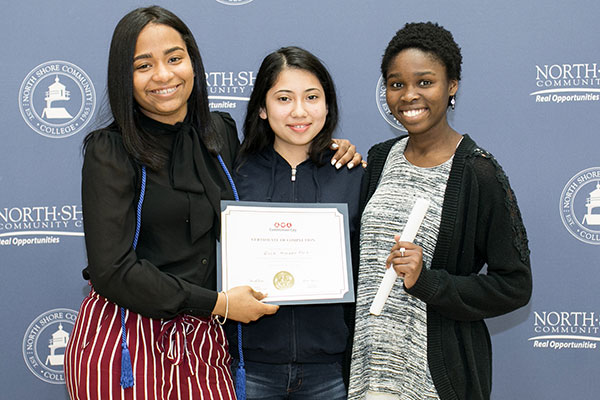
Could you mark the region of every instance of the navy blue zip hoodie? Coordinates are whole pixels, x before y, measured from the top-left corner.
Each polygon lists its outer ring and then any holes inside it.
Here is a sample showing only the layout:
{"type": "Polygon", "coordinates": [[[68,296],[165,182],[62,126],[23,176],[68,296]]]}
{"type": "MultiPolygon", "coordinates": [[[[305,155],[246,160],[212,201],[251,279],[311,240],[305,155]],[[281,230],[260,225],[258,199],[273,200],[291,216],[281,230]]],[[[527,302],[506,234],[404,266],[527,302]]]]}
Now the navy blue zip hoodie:
{"type": "MultiPolygon", "coordinates": [[[[242,341],[245,360],[265,363],[282,364],[293,362],[302,363],[319,363],[342,362],[349,345],[354,322],[354,304],[324,304],[315,305],[281,306],[276,314],[265,316],[257,321],[243,325],[242,341]]],[[[234,170],[234,177],[240,200],[274,202],[305,203],[347,203],[349,212],[349,222],[352,246],[352,258],[355,282],[358,261],[359,193],[363,169],[359,167],[349,171],[345,166],[337,170],[328,163],[334,153],[327,152],[322,159],[326,162],[321,166],[317,166],[309,159],[298,165],[295,171],[272,147],[257,155],[246,159],[234,170]]],[[[237,323],[228,323],[226,327],[230,352],[235,359],[239,359],[238,348],[237,323]]]]}

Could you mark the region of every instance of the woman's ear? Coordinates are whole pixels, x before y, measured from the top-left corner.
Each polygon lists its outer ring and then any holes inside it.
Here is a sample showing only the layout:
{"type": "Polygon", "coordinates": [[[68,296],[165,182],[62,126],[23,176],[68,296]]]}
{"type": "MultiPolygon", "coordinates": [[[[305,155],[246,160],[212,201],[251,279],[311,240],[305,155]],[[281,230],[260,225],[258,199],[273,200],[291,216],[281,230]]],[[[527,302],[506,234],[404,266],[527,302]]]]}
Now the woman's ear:
{"type": "Polygon", "coordinates": [[[449,83],[449,94],[450,96],[454,96],[457,92],[459,84],[458,85],[458,80],[454,79],[451,79],[449,83]]]}
{"type": "Polygon", "coordinates": [[[267,113],[265,109],[261,107],[259,111],[259,117],[264,120],[267,120],[267,113]]]}

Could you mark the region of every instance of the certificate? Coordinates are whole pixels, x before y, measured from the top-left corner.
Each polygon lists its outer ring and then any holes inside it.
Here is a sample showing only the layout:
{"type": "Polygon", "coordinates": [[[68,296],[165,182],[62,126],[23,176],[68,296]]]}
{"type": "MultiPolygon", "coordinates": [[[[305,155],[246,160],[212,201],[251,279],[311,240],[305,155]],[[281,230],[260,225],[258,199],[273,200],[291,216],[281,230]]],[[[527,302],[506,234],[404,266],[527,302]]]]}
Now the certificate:
{"type": "Polygon", "coordinates": [[[354,290],[349,241],[348,213],[346,204],[306,203],[282,203],[234,201],[221,201],[221,239],[217,269],[217,285],[219,290],[227,290],[240,285],[248,285],[256,290],[267,294],[266,302],[283,305],[350,302],[354,302],[354,290]]]}

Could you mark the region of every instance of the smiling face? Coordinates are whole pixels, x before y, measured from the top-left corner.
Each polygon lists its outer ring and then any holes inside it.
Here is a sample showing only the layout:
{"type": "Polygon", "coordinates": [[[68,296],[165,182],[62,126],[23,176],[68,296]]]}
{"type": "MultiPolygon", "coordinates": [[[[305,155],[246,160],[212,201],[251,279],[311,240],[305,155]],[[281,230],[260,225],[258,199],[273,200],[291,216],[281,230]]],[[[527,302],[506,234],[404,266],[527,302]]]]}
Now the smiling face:
{"type": "Polygon", "coordinates": [[[286,68],[280,72],[273,86],[268,90],[265,101],[265,108],[260,111],[260,117],[267,120],[275,135],[274,140],[274,149],[289,162],[293,160],[300,162],[307,158],[311,142],[321,131],[325,123],[328,112],[324,90],[318,78],[312,73],[305,70],[293,68],[286,68]]]}
{"type": "Polygon", "coordinates": [[[445,66],[433,55],[416,48],[408,48],[398,53],[390,63],[387,75],[386,90],[386,100],[393,115],[407,130],[410,134],[431,133],[443,133],[446,129],[450,129],[446,117],[446,113],[449,97],[455,95],[458,88],[458,82],[447,78],[445,66]]]}
{"type": "Polygon", "coordinates": [[[153,119],[168,124],[173,124],[183,121],[187,113],[187,103],[194,85],[194,72],[186,46],[180,34],[174,29],[166,25],[149,23],[140,33],[136,43],[133,65],[133,92],[134,98],[144,114],[153,119]]]}

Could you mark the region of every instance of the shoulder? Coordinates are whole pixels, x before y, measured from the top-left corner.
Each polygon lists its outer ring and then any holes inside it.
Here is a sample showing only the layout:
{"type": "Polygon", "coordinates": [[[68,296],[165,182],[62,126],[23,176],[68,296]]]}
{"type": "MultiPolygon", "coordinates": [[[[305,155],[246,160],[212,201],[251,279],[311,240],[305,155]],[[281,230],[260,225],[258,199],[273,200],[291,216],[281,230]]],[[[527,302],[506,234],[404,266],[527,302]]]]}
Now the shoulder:
{"type": "Polygon", "coordinates": [[[271,147],[259,153],[246,155],[243,157],[238,157],[235,162],[234,175],[235,178],[241,180],[250,177],[254,179],[259,179],[265,176],[270,176],[274,164],[273,163],[274,152],[271,147]]]}
{"type": "Polygon", "coordinates": [[[240,143],[235,122],[229,113],[216,111],[212,111],[211,114],[212,123],[218,135],[224,139],[224,143],[226,147],[230,152],[231,162],[235,159],[239,150],[240,143]]]}
{"type": "MultiPolygon", "coordinates": [[[[340,179],[340,183],[348,193],[360,193],[361,186],[366,170],[360,165],[349,169],[345,166],[341,167],[340,170],[336,170],[339,174],[342,179],[340,179]]],[[[335,170],[332,166],[331,168],[335,170]]]]}
{"type": "Polygon", "coordinates": [[[220,118],[225,121],[225,122],[234,126],[235,126],[235,123],[233,119],[229,113],[220,111],[211,111],[211,116],[213,117],[220,118]]]}
{"type": "Polygon", "coordinates": [[[514,194],[511,188],[508,177],[499,163],[492,153],[478,145],[470,138],[466,136],[467,141],[466,145],[468,145],[464,155],[465,170],[464,175],[472,177],[465,182],[472,182],[476,180],[480,198],[480,201],[489,206],[493,204],[498,204],[497,201],[504,200],[514,201],[514,194]]]}
{"type": "Polygon", "coordinates": [[[86,156],[94,154],[99,155],[105,154],[106,155],[114,155],[118,154],[127,155],[127,152],[124,146],[121,133],[114,125],[91,132],[85,139],[85,152],[86,156]]]}
{"type": "Polygon", "coordinates": [[[387,157],[387,155],[394,144],[406,136],[407,135],[403,135],[396,138],[390,139],[386,141],[376,144],[371,147],[368,152],[368,159],[376,159],[382,157],[387,157]]]}
{"type": "MultiPolygon", "coordinates": [[[[407,135],[403,135],[398,137],[376,144],[369,149],[368,153],[367,162],[366,179],[371,179],[369,177],[373,176],[376,182],[378,178],[383,169],[386,160],[389,153],[393,146],[407,135]]],[[[370,188],[374,191],[374,185],[370,188]]]]}
{"type": "Polygon", "coordinates": [[[234,120],[229,113],[217,111],[211,111],[211,117],[216,127],[219,132],[227,134],[236,133],[237,137],[237,131],[236,124],[234,120]]]}
{"type": "Polygon", "coordinates": [[[125,169],[129,171],[134,171],[135,162],[125,149],[120,131],[113,126],[94,131],[86,137],[84,159],[84,171],[97,171],[101,170],[112,171],[125,169]]]}
{"type": "Polygon", "coordinates": [[[477,175],[480,180],[490,181],[491,180],[497,180],[498,177],[505,175],[499,163],[492,153],[480,146],[471,138],[465,134],[464,141],[465,148],[463,152],[463,156],[465,160],[465,164],[477,175]]]}
{"type": "Polygon", "coordinates": [[[327,203],[331,202],[334,203],[340,202],[349,204],[350,211],[358,212],[359,196],[362,181],[365,171],[361,164],[349,170],[346,165],[337,169],[328,162],[333,157],[334,151],[324,153],[323,163],[315,167],[317,172],[317,180],[315,189],[321,192],[321,198],[319,201],[327,203]]]}
{"type": "Polygon", "coordinates": [[[465,134],[462,141],[459,146],[459,148],[463,148],[464,155],[469,159],[492,159],[493,155],[488,151],[482,147],[477,144],[470,136],[465,134]]]}

